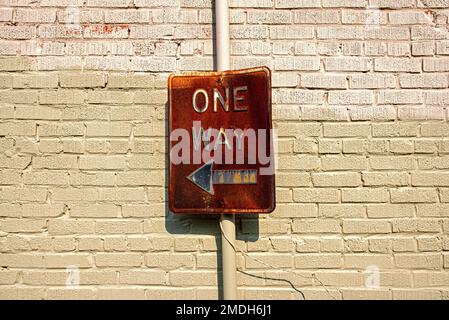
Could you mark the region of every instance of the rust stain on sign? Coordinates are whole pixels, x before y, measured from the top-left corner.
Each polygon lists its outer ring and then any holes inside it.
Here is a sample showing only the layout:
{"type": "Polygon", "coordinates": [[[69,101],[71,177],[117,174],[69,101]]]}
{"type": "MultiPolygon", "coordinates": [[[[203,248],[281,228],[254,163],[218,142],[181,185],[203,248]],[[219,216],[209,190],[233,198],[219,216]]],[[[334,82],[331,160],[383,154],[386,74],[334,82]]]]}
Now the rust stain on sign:
{"type": "Polygon", "coordinates": [[[269,68],[261,67],[236,71],[208,72],[172,75],[168,79],[169,102],[169,206],[173,213],[269,213],[275,209],[275,186],[271,104],[271,74],[269,68]]]}

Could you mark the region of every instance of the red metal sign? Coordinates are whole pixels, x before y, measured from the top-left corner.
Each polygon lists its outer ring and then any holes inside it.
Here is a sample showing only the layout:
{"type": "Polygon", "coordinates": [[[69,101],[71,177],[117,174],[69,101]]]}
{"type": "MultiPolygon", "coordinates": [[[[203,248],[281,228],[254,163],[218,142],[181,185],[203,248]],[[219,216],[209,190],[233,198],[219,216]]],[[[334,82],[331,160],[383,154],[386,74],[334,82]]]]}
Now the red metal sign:
{"type": "Polygon", "coordinates": [[[216,213],[269,213],[275,209],[275,185],[271,106],[271,75],[268,68],[261,67],[252,69],[236,71],[197,73],[185,75],[171,75],[168,81],[169,103],[169,209],[175,213],[197,213],[201,214],[216,213]]]}

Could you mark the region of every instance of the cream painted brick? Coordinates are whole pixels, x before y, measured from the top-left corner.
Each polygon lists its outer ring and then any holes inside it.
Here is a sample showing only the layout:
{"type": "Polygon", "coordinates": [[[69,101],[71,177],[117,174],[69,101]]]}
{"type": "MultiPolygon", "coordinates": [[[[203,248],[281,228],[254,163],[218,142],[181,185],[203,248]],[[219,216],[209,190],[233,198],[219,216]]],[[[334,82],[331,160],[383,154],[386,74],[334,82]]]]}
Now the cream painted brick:
{"type": "Polygon", "coordinates": [[[45,289],[40,287],[30,288],[22,287],[24,288],[10,287],[5,286],[0,294],[1,299],[6,300],[16,300],[21,299],[26,300],[39,300],[44,299],[45,295],[46,295],[45,290],[45,289]]]}
{"type": "Polygon", "coordinates": [[[326,217],[330,218],[334,217],[338,218],[342,217],[347,218],[362,218],[366,216],[366,210],[363,205],[355,204],[319,204],[319,217],[326,217]]]}
{"type": "Polygon", "coordinates": [[[314,202],[327,203],[331,203],[338,202],[340,197],[339,191],[334,189],[320,188],[309,189],[303,188],[293,189],[293,200],[296,202],[303,202],[307,203],[314,202]]]}
{"type": "Polygon", "coordinates": [[[324,96],[324,92],[318,90],[314,91],[306,90],[283,89],[273,92],[273,102],[280,104],[300,104],[315,105],[319,105],[323,104],[324,96]]]}
{"type": "Polygon", "coordinates": [[[389,192],[391,192],[391,202],[394,203],[433,203],[438,201],[438,194],[437,190],[433,189],[425,189],[421,188],[417,189],[407,188],[401,188],[399,189],[393,189],[389,192]]]}
{"type": "Polygon", "coordinates": [[[340,20],[339,16],[339,12],[335,10],[324,10],[318,9],[320,10],[315,10],[299,11],[295,12],[294,19],[295,24],[318,24],[322,23],[329,24],[334,23],[332,24],[337,24],[340,20]]]}
{"type": "Polygon", "coordinates": [[[92,300],[96,299],[96,294],[95,290],[91,289],[83,288],[50,288],[47,292],[46,299],[49,300],[92,300]]]}
{"type": "Polygon", "coordinates": [[[299,77],[297,74],[293,73],[283,73],[279,72],[272,75],[272,83],[273,87],[297,87],[299,83],[299,77]]]}
{"type": "Polygon", "coordinates": [[[33,160],[33,168],[42,169],[73,169],[78,167],[77,160],[77,156],[67,155],[56,155],[52,156],[34,157],[33,160]]]}
{"type": "Polygon", "coordinates": [[[419,269],[425,269],[436,270],[440,269],[441,261],[441,254],[436,254],[431,253],[427,254],[398,254],[394,256],[396,266],[400,268],[419,269]]]}
{"type": "Polygon", "coordinates": [[[424,237],[418,237],[417,240],[418,246],[418,250],[421,252],[437,252],[442,250],[442,244],[441,239],[440,239],[436,237],[426,237],[422,236],[424,237]]]}
{"type": "Polygon", "coordinates": [[[85,92],[78,90],[72,90],[65,89],[61,90],[47,91],[40,92],[39,97],[39,104],[48,104],[50,105],[55,104],[83,104],[86,98],[85,92]]]}
{"type": "Polygon", "coordinates": [[[448,79],[447,75],[433,74],[423,74],[421,75],[400,75],[399,79],[401,87],[406,88],[448,88],[448,79]]]}
{"type": "Polygon", "coordinates": [[[143,260],[141,254],[133,253],[100,253],[95,256],[95,263],[97,267],[136,267],[141,265],[143,260]]]}
{"type": "Polygon", "coordinates": [[[104,245],[105,251],[122,252],[127,250],[127,245],[126,238],[121,236],[106,236],[108,237],[104,237],[104,245]]]}
{"type": "Polygon", "coordinates": [[[326,71],[345,71],[347,72],[352,71],[357,72],[357,71],[361,72],[365,72],[370,70],[371,66],[371,62],[368,58],[354,57],[333,57],[329,58],[326,58],[324,63],[326,71]]]}
{"type": "Polygon", "coordinates": [[[367,203],[374,202],[389,202],[389,195],[388,190],[384,189],[374,189],[364,188],[362,189],[342,189],[342,202],[349,202],[362,203],[369,202],[367,203]]]}
{"type": "Polygon", "coordinates": [[[32,188],[24,187],[26,188],[6,187],[2,187],[0,195],[0,200],[3,200],[3,202],[12,202],[20,200],[21,201],[44,202],[47,197],[47,190],[43,188],[32,188]]]}
{"type": "Polygon", "coordinates": [[[438,148],[438,143],[434,141],[420,140],[416,140],[415,143],[415,152],[418,153],[429,153],[431,154],[437,152],[438,148]]]}
{"type": "Polygon", "coordinates": [[[246,267],[249,269],[266,269],[266,265],[270,265],[275,267],[279,269],[284,268],[291,268],[293,263],[293,259],[292,255],[280,253],[276,254],[264,254],[254,253],[246,258],[246,267]],[[252,256],[255,259],[251,259],[252,256]]]}
{"type": "Polygon", "coordinates": [[[447,273],[435,272],[422,271],[418,271],[413,273],[414,282],[416,287],[420,288],[425,287],[438,287],[443,285],[446,286],[449,282],[449,277],[447,273]]]}
{"type": "Polygon", "coordinates": [[[422,135],[426,137],[445,136],[447,135],[447,131],[445,131],[449,128],[449,124],[448,124],[444,122],[437,122],[433,123],[426,123],[422,125],[421,130],[422,135]]]}
{"type": "Polygon", "coordinates": [[[78,239],[77,237],[78,246],[78,250],[81,251],[102,251],[103,249],[103,244],[102,239],[98,238],[90,237],[79,237],[78,239]]]}
{"type": "Polygon", "coordinates": [[[379,101],[378,99],[379,104],[419,104],[423,103],[423,94],[421,91],[409,90],[389,90],[387,91],[381,91],[379,94],[379,101]]]}
{"type": "Polygon", "coordinates": [[[3,253],[0,257],[0,266],[4,267],[21,268],[44,268],[44,255],[20,254],[15,254],[3,253]]]}
{"type": "Polygon", "coordinates": [[[387,253],[391,252],[391,241],[388,239],[370,239],[369,242],[369,248],[370,252],[381,253],[387,253]]]}
{"type": "Polygon", "coordinates": [[[338,8],[342,7],[355,8],[361,8],[365,7],[366,3],[364,0],[323,0],[323,7],[329,7],[338,8]]]}
{"type": "Polygon", "coordinates": [[[344,140],[343,141],[343,153],[362,153],[365,151],[366,147],[366,141],[364,140],[350,139],[346,139],[344,140]]]}
{"type": "Polygon", "coordinates": [[[445,72],[449,71],[449,67],[448,62],[449,62],[449,58],[424,58],[423,61],[423,71],[428,72],[445,72]]]}
{"type": "MultiPolygon", "coordinates": [[[[291,9],[298,8],[315,8],[320,7],[320,1],[318,0],[276,0],[275,3],[275,7],[278,8],[287,8],[291,9]]],[[[269,3],[273,1],[266,0],[264,1],[268,3],[267,5],[270,6],[269,3]]]]}
{"type": "Polygon", "coordinates": [[[412,185],[415,186],[449,186],[449,177],[448,173],[442,172],[418,172],[416,173],[412,173],[412,185]]]}
{"type": "Polygon", "coordinates": [[[295,218],[304,217],[308,218],[317,217],[318,213],[318,210],[315,204],[280,204],[276,206],[276,209],[272,215],[274,217],[282,217],[289,218],[287,217],[295,218]]]}
{"type": "Polygon", "coordinates": [[[23,217],[45,217],[54,218],[60,216],[65,213],[66,207],[62,204],[22,204],[21,209],[21,213],[23,217]]]}
{"type": "Polygon", "coordinates": [[[387,20],[387,14],[383,12],[377,12],[373,10],[369,10],[364,11],[356,10],[342,10],[342,24],[359,24],[366,25],[369,27],[375,25],[382,25],[386,24],[387,20]]]}
{"type": "Polygon", "coordinates": [[[295,55],[308,56],[316,55],[317,53],[317,45],[313,42],[296,42],[295,45],[295,55]]]}
{"type": "Polygon", "coordinates": [[[141,233],[142,227],[141,221],[115,220],[100,220],[96,221],[95,228],[95,232],[98,234],[128,234],[141,233]]]}
{"type": "Polygon", "coordinates": [[[151,205],[132,205],[122,206],[122,210],[124,218],[125,217],[159,217],[164,216],[165,212],[165,205],[163,204],[153,204],[151,205]]]}
{"type": "Polygon", "coordinates": [[[37,172],[33,173],[29,172],[23,174],[23,181],[25,184],[36,185],[68,185],[69,177],[67,173],[49,172],[37,172]]]}
{"type": "Polygon", "coordinates": [[[341,173],[335,172],[337,173],[312,173],[312,177],[313,185],[317,187],[356,187],[361,185],[361,178],[359,173],[341,173]]]}
{"type": "Polygon", "coordinates": [[[95,122],[91,123],[86,123],[86,136],[91,137],[105,136],[120,137],[129,136],[131,132],[131,123],[114,122],[110,123],[111,122],[95,122]]]}
{"type": "Polygon", "coordinates": [[[166,270],[177,269],[181,267],[188,268],[193,268],[194,262],[192,254],[183,254],[175,253],[177,254],[169,253],[149,253],[145,255],[145,264],[149,267],[155,267],[162,268],[166,270]]]}
{"type": "MultiPolygon", "coordinates": [[[[310,26],[270,26],[269,30],[270,38],[275,40],[280,39],[314,39],[314,28],[310,26]]],[[[244,35],[248,38],[252,38],[250,34],[244,35]]]]}
{"type": "Polygon", "coordinates": [[[275,59],[274,64],[275,62],[275,70],[286,71],[294,70],[303,71],[315,71],[320,69],[320,59],[316,57],[302,57],[300,58],[296,57],[292,57],[286,58],[280,57],[275,59]]]}
{"type": "Polygon", "coordinates": [[[108,157],[100,156],[79,156],[79,168],[83,170],[117,170],[124,169],[126,165],[125,158],[122,156],[106,156],[108,157]]]}
{"type": "Polygon", "coordinates": [[[255,11],[247,11],[247,22],[251,24],[251,23],[264,24],[288,24],[292,22],[292,15],[290,11],[286,10],[267,11],[263,10],[259,10],[255,11]]]}
{"type": "Polygon", "coordinates": [[[22,177],[20,173],[18,171],[2,170],[4,171],[0,172],[0,185],[16,185],[20,183],[22,177]]]}
{"type": "Polygon", "coordinates": [[[45,267],[50,269],[55,268],[66,268],[70,266],[76,266],[79,268],[89,268],[93,266],[93,260],[91,255],[82,253],[83,254],[50,254],[44,256],[44,263],[45,267]]]}
{"type": "Polygon", "coordinates": [[[390,143],[390,150],[392,153],[401,154],[410,154],[414,152],[414,142],[411,140],[391,140],[390,143]]]}
{"type": "Polygon", "coordinates": [[[334,75],[312,74],[306,75],[301,78],[301,86],[307,88],[312,88],[335,89],[345,89],[347,85],[347,78],[343,75],[334,75]]]}
{"type": "Polygon", "coordinates": [[[306,120],[325,121],[323,120],[332,121],[347,121],[349,117],[349,113],[347,107],[343,106],[320,106],[316,107],[312,106],[303,106],[302,109],[302,114],[301,116],[302,120],[306,120]]]}
{"type": "Polygon", "coordinates": [[[379,205],[371,205],[367,206],[367,214],[369,218],[392,218],[409,217],[413,217],[415,213],[415,209],[413,205],[409,204],[383,204],[379,205]]]}
{"type": "Polygon", "coordinates": [[[417,216],[420,217],[448,217],[449,215],[449,204],[418,204],[417,207],[417,216]]]}
{"type": "Polygon", "coordinates": [[[0,283],[4,285],[13,284],[16,282],[18,276],[18,272],[14,271],[9,271],[5,270],[5,271],[0,272],[0,283]]]}
{"type": "Polygon", "coordinates": [[[393,244],[392,242],[394,252],[413,252],[417,251],[417,243],[415,239],[413,238],[401,238],[397,239],[393,239],[393,244]]]}
{"type": "Polygon", "coordinates": [[[353,156],[349,157],[339,156],[329,156],[321,159],[322,165],[322,170],[327,171],[335,171],[358,170],[365,170],[367,166],[367,159],[364,157],[353,156]]]}
{"type": "Polygon", "coordinates": [[[341,140],[324,140],[324,139],[319,142],[319,146],[318,149],[319,153],[327,154],[339,154],[341,151],[341,140]]]}
{"type": "Polygon", "coordinates": [[[370,158],[370,165],[372,169],[379,170],[407,170],[414,169],[415,165],[415,159],[412,157],[400,156],[402,157],[374,156],[370,158]]]}
{"type": "Polygon", "coordinates": [[[341,233],[341,228],[340,221],[332,219],[318,219],[314,220],[295,220],[293,224],[293,232],[296,233],[336,233],[341,233]]]}
{"type": "Polygon", "coordinates": [[[63,72],[65,73],[60,73],[59,77],[60,85],[61,87],[74,88],[87,88],[100,87],[104,87],[106,83],[106,77],[104,74],[94,73],[69,73],[63,72]]]}
{"type": "Polygon", "coordinates": [[[416,123],[397,122],[395,123],[386,123],[372,124],[372,133],[374,137],[402,137],[400,136],[408,137],[417,136],[419,127],[416,123]]]}
{"type": "Polygon", "coordinates": [[[312,253],[319,252],[320,250],[320,242],[318,239],[314,238],[307,238],[303,237],[305,238],[295,238],[296,247],[296,251],[298,252],[305,253],[312,253]]]}
{"type": "Polygon", "coordinates": [[[446,91],[441,92],[435,91],[429,91],[431,92],[426,92],[425,96],[425,100],[426,104],[439,106],[443,106],[447,104],[449,100],[449,95],[446,91]]]}
{"type": "Polygon", "coordinates": [[[49,234],[56,235],[64,235],[85,234],[93,234],[95,225],[94,221],[79,220],[71,219],[55,219],[49,221],[48,226],[48,230],[49,234]]]}
{"type": "Polygon", "coordinates": [[[342,252],[344,248],[344,244],[342,239],[335,239],[329,238],[325,238],[320,241],[320,250],[323,252],[342,252]]]}
{"type": "Polygon", "coordinates": [[[174,271],[170,271],[169,274],[170,283],[174,286],[213,286],[217,284],[217,276],[215,272],[208,272],[204,271],[198,272],[192,271],[176,270],[174,271]]]}
{"type": "Polygon", "coordinates": [[[387,221],[381,221],[359,220],[344,220],[342,225],[343,229],[343,233],[352,234],[360,234],[358,233],[365,234],[373,233],[380,234],[386,234],[391,233],[391,224],[387,221]]]}
{"type": "Polygon", "coordinates": [[[382,254],[383,255],[375,254],[344,254],[344,265],[346,268],[357,269],[361,269],[365,270],[369,266],[375,265],[382,270],[385,269],[391,269],[393,266],[393,260],[390,255],[382,254]]]}
{"type": "Polygon", "coordinates": [[[374,70],[384,72],[412,72],[412,73],[421,71],[421,60],[414,58],[415,59],[399,58],[377,58],[374,62],[374,70]]]}
{"type": "Polygon", "coordinates": [[[340,254],[303,254],[294,257],[295,268],[300,269],[313,269],[317,268],[324,269],[329,269],[340,268],[342,265],[342,258],[340,254]]]}
{"type": "Polygon", "coordinates": [[[32,162],[31,157],[27,156],[17,156],[9,157],[1,155],[0,158],[0,167],[3,168],[20,169],[24,169],[32,162]]]}
{"type": "Polygon", "coordinates": [[[356,123],[341,124],[325,123],[323,127],[324,131],[324,136],[327,137],[365,137],[369,135],[371,128],[369,124],[361,123],[358,124],[356,123]]]}
{"type": "Polygon", "coordinates": [[[396,1],[390,0],[373,0],[371,4],[380,8],[394,9],[403,8],[410,8],[415,6],[415,2],[412,0],[400,0],[396,1]]]}
{"type": "Polygon", "coordinates": [[[58,79],[57,75],[53,74],[46,75],[42,74],[32,74],[28,75],[15,75],[12,79],[12,86],[15,88],[54,88],[58,86],[58,79]]]}
{"type": "Polygon", "coordinates": [[[439,190],[441,202],[447,203],[448,201],[449,203],[449,189],[441,189],[439,190]]]}
{"type": "Polygon", "coordinates": [[[164,285],[166,281],[166,276],[165,272],[161,271],[153,270],[144,271],[138,270],[128,271],[120,272],[119,281],[124,284],[141,285],[164,285]]]}
{"type": "MultiPolygon", "coordinates": [[[[435,53],[435,44],[432,42],[423,42],[419,41],[421,42],[412,42],[412,48],[411,46],[413,56],[433,56],[435,53]]],[[[438,43],[437,45],[437,51],[438,49],[438,43]]]]}
{"type": "Polygon", "coordinates": [[[1,22],[5,22],[12,21],[13,15],[13,8],[4,8],[0,9],[0,20],[1,22]]]}
{"type": "Polygon", "coordinates": [[[366,89],[395,88],[396,84],[394,75],[386,74],[371,74],[365,73],[367,74],[356,74],[350,76],[350,87],[356,89],[362,89],[362,88],[366,89]]]}
{"type": "Polygon", "coordinates": [[[16,10],[14,18],[15,22],[24,23],[50,23],[55,22],[56,18],[56,9],[40,9],[36,8],[30,9],[23,9],[21,8],[16,10]]]}
{"type": "Polygon", "coordinates": [[[0,229],[4,232],[11,233],[26,233],[43,232],[46,227],[46,222],[45,220],[23,219],[25,220],[15,219],[6,219],[1,221],[0,229]]]}
{"type": "MultiPolygon", "coordinates": [[[[440,55],[448,55],[449,53],[449,41],[438,41],[436,44],[436,53],[440,55]]],[[[434,53],[435,51],[435,47],[434,50],[431,52],[434,53]]]]}
{"type": "MultiPolygon", "coordinates": [[[[0,70],[3,71],[23,71],[30,70],[32,66],[32,60],[26,57],[4,57],[0,59],[0,70]]],[[[0,30],[0,35],[1,33],[1,28],[0,30]]]]}
{"type": "Polygon", "coordinates": [[[366,36],[366,29],[358,26],[335,26],[331,27],[327,26],[319,26],[317,29],[317,38],[321,40],[326,39],[356,40],[354,39],[363,40],[366,36]]]}
{"type": "Polygon", "coordinates": [[[398,173],[394,172],[388,173],[382,173],[366,172],[362,174],[363,186],[407,186],[409,183],[409,175],[406,173],[398,173]]]}

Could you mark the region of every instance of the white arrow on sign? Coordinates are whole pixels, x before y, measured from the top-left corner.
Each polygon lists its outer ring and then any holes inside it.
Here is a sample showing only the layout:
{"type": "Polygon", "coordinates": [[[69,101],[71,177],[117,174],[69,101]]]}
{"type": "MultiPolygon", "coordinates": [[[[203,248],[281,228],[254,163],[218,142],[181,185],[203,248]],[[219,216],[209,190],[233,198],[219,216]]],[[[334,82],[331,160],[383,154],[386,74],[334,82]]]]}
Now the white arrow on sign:
{"type": "Polygon", "coordinates": [[[214,190],[213,185],[216,184],[249,184],[247,185],[257,184],[257,178],[258,170],[213,170],[214,161],[211,160],[190,174],[187,178],[200,188],[212,195],[214,195],[214,190]]]}

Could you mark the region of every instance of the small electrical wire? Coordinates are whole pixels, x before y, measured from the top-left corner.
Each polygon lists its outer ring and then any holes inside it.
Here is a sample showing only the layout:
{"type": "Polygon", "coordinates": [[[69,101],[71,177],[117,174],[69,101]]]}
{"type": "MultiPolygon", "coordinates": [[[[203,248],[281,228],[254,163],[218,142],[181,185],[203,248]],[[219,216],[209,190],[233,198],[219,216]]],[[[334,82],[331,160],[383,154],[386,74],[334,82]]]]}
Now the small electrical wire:
{"type": "MultiPolygon", "coordinates": [[[[226,240],[233,248],[235,252],[239,251],[245,256],[271,269],[276,269],[276,267],[268,264],[258,259],[251,256],[245,252],[236,245],[232,243],[224,232],[221,221],[220,222],[220,226],[221,232],[223,236],[226,240]]],[[[253,277],[261,279],[277,281],[284,282],[288,283],[292,288],[292,289],[301,294],[302,298],[306,300],[304,293],[300,290],[290,281],[286,279],[280,278],[272,278],[264,276],[260,276],[249,273],[243,270],[237,269],[241,273],[253,277]]],[[[337,300],[331,293],[327,287],[316,275],[312,273],[312,276],[305,276],[289,270],[284,271],[297,276],[299,276],[303,278],[316,280],[325,290],[330,297],[334,300],[337,300]]]]}

